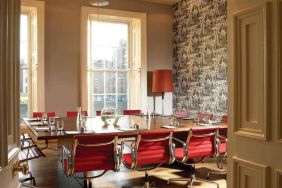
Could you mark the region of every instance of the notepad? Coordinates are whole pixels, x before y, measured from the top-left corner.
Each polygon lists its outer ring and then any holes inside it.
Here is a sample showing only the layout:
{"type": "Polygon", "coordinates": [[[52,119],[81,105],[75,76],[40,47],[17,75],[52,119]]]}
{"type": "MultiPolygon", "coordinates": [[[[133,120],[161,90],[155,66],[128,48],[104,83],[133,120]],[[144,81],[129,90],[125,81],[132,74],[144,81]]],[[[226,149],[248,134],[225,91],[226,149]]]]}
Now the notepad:
{"type": "Polygon", "coordinates": [[[179,119],[183,120],[194,120],[194,118],[190,117],[186,117],[182,118],[179,119]]]}
{"type": "Polygon", "coordinates": [[[38,118],[27,118],[26,121],[30,122],[37,121],[42,121],[38,118]]]}
{"type": "Polygon", "coordinates": [[[161,128],[171,129],[178,128],[172,125],[165,125],[160,127],[163,127],[161,128]]]}
{"type": "Polygon", "coordinates": [[[79,131],[65,131],[65,134],[79,134],[81,132],[79,131]]]}
{"type": "Polygon", "coordinates": [[[34,129],[36,130],[34,131],[41,132],[41,131],[45,132],[50,130],[49,127],[39,127],[34,129]]]}
{"type": "Polygon", "coordinates": [[[35,122],[30,122],[29,125],[32,126],[39,126],[44,125],[43,122],[39,121],[33,121],[35,122]]]}
{"type": "Polygon", "coordinates": [[[71,135],[80,134],[93,134],[96,132],[92,130],[88,130],[83,132],[77,131],[66,131],[63,133],[71,135]]]}

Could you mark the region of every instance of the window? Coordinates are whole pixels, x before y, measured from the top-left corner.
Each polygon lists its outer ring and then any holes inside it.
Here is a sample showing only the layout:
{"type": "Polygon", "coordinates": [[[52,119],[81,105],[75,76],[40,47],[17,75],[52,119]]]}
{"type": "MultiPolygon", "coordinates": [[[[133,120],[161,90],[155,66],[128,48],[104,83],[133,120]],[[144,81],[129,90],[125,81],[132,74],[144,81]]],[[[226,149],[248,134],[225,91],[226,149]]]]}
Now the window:
{"type": "Polygon", "coordinates": [[[143,96],[140,91],[142,87],[143,73],[146,72],[146,61],[142,62],[142,58],[145,56],[142,51],[142,47],[146,44],[142,44],[141,39],[143,35],[141,34],[142,22],[140,17],[128,16],[128,12],[115,11],[111,10],[106,10],[100,11],[94,8],[88,7],[83,7],[82,12],[83,31],[82,72],[82,99],[83,107],[88,110],[90,114],[94,115],[95,111],[99,111],[106,107],[116,108],[120,114],[125,109],[141,109],[146,100],[143,100],[143,96]],[[99,15],[98,13],[103,13],[103,15],[99,15]]]}
{"type": "Polygon", "coordinates": [[[32,112],[35,111],[43,110],[44,106],[44,94],[44,85],[43,56],[43,20],[44,2],[32,1],[27,1],[23,0],[22,3],[20,21],[20,118],[31,116],[32,112]]]}
{"type": "Polygon", "coordinates": [[[133,70],[139,75],[139,70],[130,69],[128,62],[128,56],[129,38],[128,34],[129,28],[129,24],[125,23],[111,22],[99,21],[90,18],[90,25],[89,29],[90,37],[90,60],[88,65],[89,69],[90,81],[90,91],[89,99],[92,103],[94,111],[101,110],[105,107],[112,107],[117,108],[121,113],[123,109],[128,109],[128,94],[129,96],[128,83],[129,76],[133,70]]]}

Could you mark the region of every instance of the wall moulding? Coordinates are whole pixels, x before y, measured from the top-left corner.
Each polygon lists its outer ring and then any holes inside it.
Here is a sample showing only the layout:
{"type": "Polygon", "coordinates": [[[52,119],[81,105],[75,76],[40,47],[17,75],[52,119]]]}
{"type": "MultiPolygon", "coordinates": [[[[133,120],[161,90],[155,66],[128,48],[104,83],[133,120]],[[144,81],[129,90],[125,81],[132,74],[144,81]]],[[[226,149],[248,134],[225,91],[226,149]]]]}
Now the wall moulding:
{"type": "Polygon", "coordinates": [[[234,27],[233,34],[235,43],[234,54],[234,61],[235,83],[234,88],[235,92],[234,107],[235,117],[239,117],[234,121],[234,131],[236,135],[254,138],[263,140],[267,140],[269,136],[269,129],[270,129],[268,121],[269,117],[268,110],[269,97],[268,99],[269,78],[268,71],[270,68],[270,64],[268,61],[269,54],[267,48],[269,41],[268,37],[269,11],[269,3],[264,3],[266,4],[238,12],[233,15],[233,21],[234,27]]]}
{"type": "Polygon", "coordinates": [[[281,188],[282,186],[282,170],[276,170],[276,188],[281,188]]]}
{"type": "Polygon", "coordinates": [[[259,164],[247,161],[247,160],[240,159],[236,157],[233,157],[233,163],[234,167],[233,171],[234,177],[233,187],[240,188],[268,188],[269,183],[268,185],[269,178],[267,174],[269,174],[269,167],[259,164]]]}
{"type": "MultiPolygon", "coordinates": [[[[278,48],[278,80],[279,78],[278,86],[279,90],[278,91],[278,96],[281,96],[282,94],[282,65],[281,67],[282,61],[282,36],[281,38],[282,30],[282,17],[281,19],[282,13],[282,2],[281,0],[278,2],[279,4],[277,12],[278,11],[278,48]]],[[[281,97],[278,97],[279,103],[278,119],[278,140],[281,144],[282,142],[282,124],[281,126],[282,120],[282,101],[281,97]]]]}

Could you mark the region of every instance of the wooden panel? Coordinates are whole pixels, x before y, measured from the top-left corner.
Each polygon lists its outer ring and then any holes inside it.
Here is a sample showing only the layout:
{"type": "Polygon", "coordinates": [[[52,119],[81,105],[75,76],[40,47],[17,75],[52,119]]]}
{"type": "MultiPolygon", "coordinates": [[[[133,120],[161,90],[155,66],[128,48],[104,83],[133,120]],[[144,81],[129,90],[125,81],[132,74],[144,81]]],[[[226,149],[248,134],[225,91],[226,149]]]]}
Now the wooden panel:
{"type": "Polygon", "coordinates": [[[233,158],[234,168],[234,176],[233,187],[236,188],[268,188],[267,186],[268,180],[267,173],[269,168],[263,165],[257,164],[247,161],[235,157],[233,158]]]}
{"type": "Polygon", "coordinates": [[[17,145],[19,142],[19,74],[19,28],[20,0],[5,0],[0,2],[0,63],[0,130],[0,165],[4,168],[12,159],[15,155],[8,155],[16,149],[18,149],[17,145]]]}
{"type": "Polygon", "coordinates": [[[276,173],[276,181],[277,183],[276,188],[282,188],[282,170],[277,170],[276,173]]]}
{"type": "MultiPolygon", "coordinates": [[[[281,37],[282,31],[282,2],[281,0],[279,1],[278,14],[280,14],[278,17],[278,41],[279,41],[278,46],[279,54],[278,52],[278,57],[279,75],[279,96],[282,96],[282,35],[281,37]]],[[[280,97],[279,98],[279,114],[278,131],[278,138],[282,144],[282,107],[282,102],[281,97],[280,97]]]]}
{"type": "Polygon", "coordinates": [[[268,79],[267,70],[269,65],[267,63],[267,32],[268,6],[266,3],[265,5],[250,9],[234,14],[234,32],[235,46],[234,51],[235,73],[235,111],[237,119],[234,130],[236,134],[266,140],[267,138],[267,95],[268,79]]]}

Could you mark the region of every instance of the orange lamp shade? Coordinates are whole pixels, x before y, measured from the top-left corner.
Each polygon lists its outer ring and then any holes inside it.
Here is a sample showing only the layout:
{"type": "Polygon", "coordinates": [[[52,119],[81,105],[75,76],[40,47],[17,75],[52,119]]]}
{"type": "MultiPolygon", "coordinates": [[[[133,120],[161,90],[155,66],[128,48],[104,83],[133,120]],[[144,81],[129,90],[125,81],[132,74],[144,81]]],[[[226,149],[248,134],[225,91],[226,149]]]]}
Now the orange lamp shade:
{"type": "Polygon", "coordinates": [[[173,83],[172,70],[155,70],[154,72],[153,70],[152,87],[152,92],[156,93],[159,92],[173,92],[173,83]]]}

